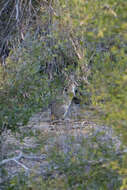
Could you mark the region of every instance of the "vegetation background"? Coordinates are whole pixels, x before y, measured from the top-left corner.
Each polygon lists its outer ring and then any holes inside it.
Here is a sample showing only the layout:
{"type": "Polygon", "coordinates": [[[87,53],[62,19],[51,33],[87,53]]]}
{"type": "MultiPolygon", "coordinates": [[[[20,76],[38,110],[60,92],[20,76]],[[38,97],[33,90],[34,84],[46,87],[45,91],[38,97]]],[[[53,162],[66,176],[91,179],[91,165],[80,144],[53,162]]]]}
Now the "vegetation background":
{"type": "MultiPolygon", "coordinates": [[[[127,2],[124,0],[70,0],[24,0],[20,1],[16,0],[1,0],[0,5],[0,55],[1,59],[0,74],[0,133],[6,129],[18,130],[20,124],[26,124],[33,113],[35,113],[48,106],[53,97],[66,85],[68,77],[73,73],[79,85],[78,89],[80,93],[78,95],[82,104],[89,104],[95,107],[95,114],[100,117],[103,123],[113,127],[116,133],[121,138],[122,146],[126,147],[127,143],[127,2]]],[[[122,162],[117,161],[111,164],[112,170],[117,170],[118,174],[122,176],[121,183],[113,188],[123,190],[127,189],[127,156],[125,152],[122,158],[122,162]]],[[[99,187],[93,189],[108,189],[106,185],[99,187]]],[[[74,169],[78,172],[78,168],[74,169]]]]}

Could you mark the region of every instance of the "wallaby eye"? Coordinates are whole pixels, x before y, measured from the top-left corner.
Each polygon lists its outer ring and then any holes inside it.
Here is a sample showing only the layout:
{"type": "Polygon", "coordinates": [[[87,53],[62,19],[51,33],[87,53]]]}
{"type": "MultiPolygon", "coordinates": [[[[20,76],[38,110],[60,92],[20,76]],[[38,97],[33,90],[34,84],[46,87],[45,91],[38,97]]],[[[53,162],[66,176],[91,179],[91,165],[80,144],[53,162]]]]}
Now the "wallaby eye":
{"type": "Polygon", "coordinates": [[[75,92],[76,93],[79,91],[76,89],[75,92]]]}
{"type": "Polygon", "coordinates": [[[65,92],[69,91],[67,90],[69,89],[65,88],[65,92]]]}

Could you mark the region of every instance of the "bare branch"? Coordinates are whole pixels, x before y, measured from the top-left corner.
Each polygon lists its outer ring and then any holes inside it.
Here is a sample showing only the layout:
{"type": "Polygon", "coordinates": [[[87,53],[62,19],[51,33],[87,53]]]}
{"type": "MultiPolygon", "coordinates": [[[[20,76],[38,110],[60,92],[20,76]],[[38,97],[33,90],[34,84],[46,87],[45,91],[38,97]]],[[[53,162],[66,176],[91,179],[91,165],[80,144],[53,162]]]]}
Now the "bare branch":
{"type": "Polygon", "coordinates": [[[6,164],[8,162],[12,161],[16,161],[20,159],[21,159],[21,158],[23,155],[21,151],[18,156],[7,159],[2,160],[0,163],[0,165],[6,164]]]}
{"type": "Polygon", "coordinates": [[[15,162],[26,170],[28,171],[30,169],[27,167],[26,166],[15,159],[12,161],[16,161],[15,162]]]}
{"type": "Polygon", "coordinates": [[[22,167],[27,171],[30,170],[30,169],[20,162],[18,161],[22,158],[28,159],[41,160],[46,158],[46,155],[36,156],[30,156],[24,155],[21,151],[17,151],[19,152],[19,155],[18,156],[7,159],[5,159],[0,162],[0,166],[5,164],[11,161],[14,161],[15,162],[22,167]]]}

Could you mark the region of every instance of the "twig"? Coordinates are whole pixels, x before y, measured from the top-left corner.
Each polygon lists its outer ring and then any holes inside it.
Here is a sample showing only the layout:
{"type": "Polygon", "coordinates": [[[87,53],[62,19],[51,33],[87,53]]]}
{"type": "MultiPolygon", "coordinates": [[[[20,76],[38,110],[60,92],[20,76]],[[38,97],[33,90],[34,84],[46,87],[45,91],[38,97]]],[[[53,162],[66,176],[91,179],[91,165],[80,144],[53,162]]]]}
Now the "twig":
{"type": "Polygon", "coordinates": [[[11,158],[2,160],[0,163],[0,165],[2,165],[10,161],[13,161],[21,159],[22,155],[22,152],[20,152],[20,154],[16,157],[11,158]]]}
{"type": "Polygon", "coordinates": [[[66,122],[70,123],[79,124],[83,124],[81,125],[86,124],[93,124],[93,122],[90,122],[83,119],[79,119],[81,120],[57,120],[51,121],[51,126],[55,126],[53,125],[57,124],[61,125],[66,123],[66,122]]]}
{"type": "Polygon", "coordinates": [[[21,151],[17,157],[9,158],[11,159],[6,159],[0,162],[0,166],[8,162],[13,161],[15,162],[22,167],[28,172],[29,170],[30,169],[23,164],[18,161],[20,158],[21,160],[21,158],[23,155],[21,151]]]}
{"type": "Polygon", "coordinates": [[[37,160],[41,160],[46,159],[46,154],[44,154],[40,156],[32,156],[26,155],[22,155],[23,158],[28,159],[37,160]]]}
{"type": "Polygon", "coordinates": [[[43,155],[39,157],[35,156],[29,156],[25,155],[20,151],[19,155],[18,156],[7,159],[5,159],[0,162],[0,166],[7,163],[7,162],[14,161],[15,162],[26,170],[29,171],[27,170],[31,170],[30,169],[20,162],[19,161],[21,158],[30,159],[38,160],[39,158],[39,160],[47,158],[46,157],[46,155],[43,155]]]}
{"type": "Polygon", "coordinates": [[[17,164],[21,166],[26,170],[27,170],[28,172],[29,168],[25,166],[25,165],[14,159],[14,160],[17,164]]]}

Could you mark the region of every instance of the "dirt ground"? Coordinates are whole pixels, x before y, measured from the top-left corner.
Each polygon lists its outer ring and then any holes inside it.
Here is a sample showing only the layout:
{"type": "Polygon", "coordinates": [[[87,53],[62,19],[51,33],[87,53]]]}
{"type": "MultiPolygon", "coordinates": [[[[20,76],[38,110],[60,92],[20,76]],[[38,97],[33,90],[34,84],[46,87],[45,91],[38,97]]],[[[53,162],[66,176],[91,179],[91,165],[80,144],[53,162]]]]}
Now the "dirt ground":
{"type": "Polygon", "coordinates": [[[26,174],[33,172],[37,175],[46,175],[47,168],[51,168],[51,164],[48,160],[48,156],[50,152],[56,145],[66,154],[69,150],[69,149],[73,147],[73,151],[78,153],[78,150],[81,149],[81,139],[85,138],[89,138],[89,136],[97,136],[99,132],[104,132],[98,139],[104,143],[109,141],[109,147],[111,138],[116,146],[116,151],[119,150],[120,142],[116,136],[114,135],[113,130],[109,127],[97,124],[97,121],[92,121],[94,118],[92,111],[85,108],[85,107],[81,109],[79,105],[72,105],[68,117],[64,120],[55,121],[51,121],[50,116],[50,109],[43,112],[38,113],[32,116],[26,126],[20,126],[20,132],[13,133],[9,130],[3,133],[1,139],[2,137],[1,143],[2,141],[1,148],[1,160],[6,162],[2,166],[0,170],[0,186],[5,183],[8,179],[12,178],[22,171],[25,171],[26,174]],[[73,135],[74,141],[71,141],[71,144],[68,143],[73,135]]]}

